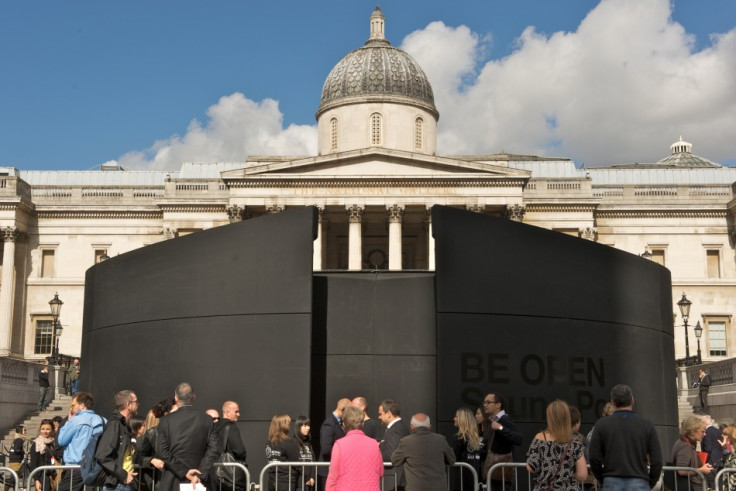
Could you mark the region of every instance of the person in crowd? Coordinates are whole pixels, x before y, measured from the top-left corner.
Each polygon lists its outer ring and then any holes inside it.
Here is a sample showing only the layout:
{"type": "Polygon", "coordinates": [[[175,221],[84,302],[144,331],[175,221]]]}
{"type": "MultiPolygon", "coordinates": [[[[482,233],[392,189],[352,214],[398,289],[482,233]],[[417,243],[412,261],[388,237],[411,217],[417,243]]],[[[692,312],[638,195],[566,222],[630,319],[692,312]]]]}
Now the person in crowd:
{"type": "Polygon", "coordinates": [[[344,410],[342,417],[346,433],[345,437],[336,441],[332,450],[332,458],[326,482],[325,491],[381,491],[381,478],[384,473],[383,458],[375,440],[367,436],[362,430],[364,422],[364,413],[358,407],[350,406],[344,410]]]}
{"type": "MultiPolygon", "coordinates": [[[[384,462],[391,462],[391,456],[398,445],[400,440],[411,433],[409,426],[400,416],[400,408],[399,404],[392,400],[388,399],[381,402],[378,409],[378,415],[379,419],[386,427],[383,438],[379,444],[379,448],[384,462]]],[[[396,466],[385,472],[385,476],[383,489],[386,491],[391,491],[395,489],[399,491],[403,490],[406,484],[404,471],[402,466],[396,466]]]]}
{"type": "MultiPolygon", "coordinates": [[[[41,466],[47,466],[54,465],[54,461],[53,457],[54,447],[53,425],[51,419],[45,419],[41,421],[37,438],[33,442],[30,451],[30,459],[29,468],[32,471],[41,466]]],[[[39,471],[34,477],[35,491],[52,491],[51,478],[51,474],[55,471],[39,471]]]]}
{"type": "Polygon", "coordinates": [[[158,437],[158,425],[161,418],[174,410],[178,407],[173,398],[166,398],[159,402],[147,413],[144,426],[145,430],[143,436],[137,443],[137,451],[135,455],[134,462],[140,467],[139,476],[139,481],[143,491],[147,491],[153,489],[154,483],[159,481],[164,464],[162,460],[156,457],[155,450],[158,437]]]}
{"type": "MultiPolygon", "coordinates": [[[[295,462],[299,460],[299,455],[295,444],[289,438],[289,431],[291,424],[291,419],[289,415],[285,414],[276,414],[272,418],[269,430],[269,438],[265,448],[265,452],[266,458],[269,463],[278,462],[295,462]]],[[[271,468],[268,472],[268,487],[269,491],[293,491],[296,489],[299,472],[296,468],[289,469],[285,467],[279,468],[271,468]]]]}
{"type": "Polygon", "coordinates": [[[106,475],[104,487],[116,491],[133,491],[136,473],[133,468],[133,457],[132,434],[128,424],[130,419],[137,413],[139,403],[136,394],[130,390],[121,390],[114,395],[114,410],[99,439],[95,453],[95,458],[106,475]]]}
{"type": "Polygon", "coordinates": [[[633,407],[635,402],[631,388],[626,385],[620,384],[613,387],[610,393],[611,403],[617,408],[612,415],[599,419],[594,428],[590,446],[590,467],[598,482],[603,484],[603,490],[627,488],[635,490],[651,489],[659,480],[662,470],[662,454],[657,434],[652,423],[633,412],[633,407]]]}
{"type": "MultiPolygon", "coordinates": [[[[229,452],[237,462],[245,465],[247,454],[240,432],[236,423],[240,416],[240,412],[239,403],[232,401],[225,401],[222,407],[222,418],[214,425],[213,432],[216,436],[220,450],[224,452],[229,452]]],[[[245,477],[241,470],[235,469],[232,475],[234,474],[234,483],[236,490],[241,490],[245,488],[245,477]]],[[[216,468],[213,468],[211,474],[211,482],[216,486],[220,485],[224,489],[228,488],[232,490],[233,483],[219,482],[216,475],[216,468]]]]}
{"type": "Polygon", "coordinates": [[[220,416],[219,412],[215,409],[208,409],[205,411],[205,415],[206,414],[212,418],[212,423],[215,424],[219,422],[220,420],[220,416]]]}
{"type": "Polygon", "coordinates": [[[571,423],[570,409],[566,402],[558,399],[550,403],[546,409],[546,416],[547,428],[534,437],[527,453],[527,470],[535,476],[535,482],[534,491],[540,491],[549,489],[575,491],[580,488],[580,481],[584,481],[588,475],[587,466],[584,456],[584,444],[579,440],[574,438],[571,423]]]}
{"type": "Polygon", "coordinates": [[[45,363],[38,375],[39,389],[39,397],[37,407],[39,413],[44,410],[44,409],[48,403],[47,399],[48,397],[50,385],[49,378],[49,368],[48,363],[45,363]]]}
{"type": "MultiPolygon", "coordinates": [[[[475,416],[470,409],[464,407],[457,410],[453,419],[454,426],[457,430],[453,446],[454,455],[457,462],[462,462],[470,464],[475,470],[477,475],[481,475],[484,456],[485,444],[484,438],[479,432],[479,425],[475,416]]],[[[463,469],[455,474],[455,478],[453,479],[454,489],[458,490],[462,489],[464,490],[473,484],[472,473],[467,469],[463,469]]]]}
{"type": "Polygon", "coordinates": [[[27,431],[26,426],[20,425],[15,428],[15,431],[13,441],[9,450],[8,467],[17,473],[20,469],[22,463],[25,456],[25,447],[27,431]]]}
{"type": "MultiPolygon", "coordinates": [[[[573,438],[583,444],[584,450],[584,456],[587,466],[589,463],[589,441],[587,437],[580,432],[581,424],[581,414],[578,408],[574,406],[569,406],[573,438]]],[[[595,489],[595,478],[589,471],[587,478],[584,480],[583,485],[584,490],[595,489]]]]}
{"type": "Polygon", "coordinates": [[[708,397],[709,389],[711,385],[711,379],[710,375],[706,373],[704,369],[701,368],[699,371],[699,378],[697,384],[698,389],[700,406],[699,411],[700,414],[707,414],[710,412],[708,402],[708,397]]]}
{"type": "Polygon", "coordinates": [[[178,491],[181,483],[188,482],[195,484],[206,478],[218,452],[218,443],[213,431],[212,418],[202,412],[194,410],[192,406],[196,398],[193,388],[189,383],[183,382],[176,387],[174,398],[178,409],[159,421],[159,429],[156,447],[156,456],[164,462],[164,469],[162,477],[156,488],[157,491],[178,491]]]}
{"type": "MultiPolygon", "coordinates": [[[[324,462],[330,462],[332,449],[334,443],[345,435],[345,431],[342,425],[342,414],[344,410],[352,404],[351,400],[346,398],[341,398],[337,403],[334,411],[326,417],[320,428],[320,454],[319,461],[324,462]]],[[[327,467],[318,467],[318,474],[319,488],[324,490],[328,469],[327,467]]]]}
{"type": "MultiPolygon", "coordinates": [[[[672,461],[675,467],[690,467],[696,469],[706,476],[710,474],[713,470],[713,466],[709,463],[702,464],[697,454],[696,449],[697,442],[701,441],[705,434],[706,425],[700,416],[693,415],[689,415],[682,422],[680,428],[680,437],[675,443],[672,449],[672,461]]],[[[690,485],[694,488],[703,488],[702,478],[696,472],[679,470],[681,471],[676,471],[678,476],[689,477],[690,485]]],[[[678,489],[687,489],[688,485],[686,481],[683,485],[678,478],[678,489]]]]}
{"type": "MultiPolygon", "coordinates": [[[[726,489],[729,491],[736,491],[736,452],[733,451],[728,453],[725,459],[723,467],[725,469],[732,469],[724,478],[724,481],[719,489],[726,489]]],[[[723,447],[730,446],[733,448],[736,444],[736,425],[727,425],[722,431],[724,438],[720,441],[723,447]]]]}
{"type": "Polygon", "coordinates": [[[430,417],[422,413],[418,413],[411,417],[410,425],[412,433],[401,439],[398,446],[392,455],[391,461],[394,466],[403,466],[405,474],[407,491],[445,491],[447,482],[446,467],[455,463],[455,456],[445,437],[431,431],[430,417]]]}
{"type": "Polygon", "coordinates": [[[69,383],[70,395],[75,395],[78,391],[79,384],[80,366],[80,360],[77,358],[75,358],[72,365],[67,369],[67,379],[69,383]]]}
{"type": "MultiPolygon", "coordinates": [[[[60,428],[57,438],[57,444],[64,447],[63,460],[66,465],[80,465],[82,454],[92,437],[102,432],[105,420],[94,412],[94,398],[92,394],[80,391],[73,397],[67,418],[67,422],[60,428]]],[[[83,484],[80,472],[76,469],[64,469],[57,491],[78,491],[82,489],[83,484]]]]}
{"type": "Polygon", "coordinates": [[[706,414],[701,416],[706,425],[705,434],[701,442],[701,450],[707,453],[707,458],[706,462],[710,463],[713,467],[713,472],[706,477],[710,488],[715,488],[715,475],[719,472],[723,465],[723,452],[724,448],[720,442],[723,440],[723,435],[720,429],[715,426],[712,417],[706,414]]]}
{"type": "MultiPolygon", "coordinates": [[[[57,444],[54,445],[54,458],[57,464],[57,465],[64,464],[63,455],[65,448],[57,444]]],[[[51,419],[54,429],[53,433],[56,439],[59,433],[61,428],[65,422],[61,416],[56,416],[51,419]]]]}
{"type": "MultiPolygon", "coordinates": [[[[521,435],[512,419],[505,411],[505,398],[499,393],[490,392],[486,395],[483,402],[484,412],[489,423],[488,429],[485,438],[487,442],[487,450],[482,477],[484,481],[492,466],[499,462],[512,462],[514,447],[521,445],[521,435]]],[[[494,472],[491,478],[493,489],[510,488],[514,475],[513,470],[509,469],[494,472]]]]}
{"type": "MultiPolygon", "coordinates": [[[[298,451],[300,462],[315,462],[315,457],[314,452],[310,440],[310,434],[311,424],[310,420],[307,416],[299,415],[294,422],[293,433],[292,439],[298,451]]],[[[315,473],[313,467],[305,466],[299,469],[300,473],[298,477],[296,491],[307,491],[305,487],[313,487],[315,484],[315,473]]]]}
{"type": "Polygon", "coordinates": [[[382,435],[382,427],[380,422],[369,417],[367,413],[367,399],[361,395],[352,400],[352,405],[362,410],[365,415],[365,419],[363,427],[363,432],[368,436],[375,439],[376,441],[380,442],[382,435]]]}
{"type": "Polygon", "coordinates": [[[128,420],[128,425],[130,430],[131,436],[131,441],[133,445],[135,452],[137,452],[139,443],[142,439],[145,432],[145,420],[141,417],[136,414],[128,420]]]}
{"type": "Polygon", "coordinates": [[[482,407],[477,407],[475,413],[475,418],[477,423],[479,435],[483,436],[487,434],[488,430],[489,422],[485,415],[482,407]]]}

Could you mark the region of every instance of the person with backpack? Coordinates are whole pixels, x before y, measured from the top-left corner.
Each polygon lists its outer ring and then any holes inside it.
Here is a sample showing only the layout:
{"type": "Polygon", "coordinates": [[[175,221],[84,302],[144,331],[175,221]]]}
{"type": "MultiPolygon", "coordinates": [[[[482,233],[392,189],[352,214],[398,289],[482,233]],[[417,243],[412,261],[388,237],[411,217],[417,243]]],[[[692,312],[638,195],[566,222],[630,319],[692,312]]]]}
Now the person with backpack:
{"type": "MultiPolygon", "coordinates": [[[[65,448],[63,457],[65,464],[76,465],[81,464],[83,452],[87,447],[93,436],[101,434],[105,423],[105,419],[93,412],[94,402],[94,396],[87,392],[79,392],[73,397],[67,421],[60,429],[57,438],[57,444],[65,448]]],[[[58,491],[80,491],[84,485],[80,471],[75,469],[66,469],[62,474],[59,484],[58,491]]]]}
{"type": "Polygon", "coordinates": [[[128,423],[131,417],[137,413],[138,407],[138,400],[136,394],[130,390],[123,390],[116,393],[114,397],[115,409],[104,429],[99,439],[95,453],[95,459],[99,464],[104,475],[104,489],[118,491],[133,491],[136,474],[133,470],[133,450],[131,440],[132,435],[128,423]]]}
{"type": "MultiPolygon", "coordinates": [[[[236,424],[240,415],[239,404],[233,401],[226,401],[222,407],[222,418],[214,424],[213,431],[219,443],[219,454],[216,463],[233,462],[245,465],[246,461],[246,449],[239,430],[236,424]]],[[[245,475],[241,470],[228,467],[212,466],[210,481],[216,488],[220,486],[224,489],[229,489],[244,490],[246,485],[245,475]]]]}

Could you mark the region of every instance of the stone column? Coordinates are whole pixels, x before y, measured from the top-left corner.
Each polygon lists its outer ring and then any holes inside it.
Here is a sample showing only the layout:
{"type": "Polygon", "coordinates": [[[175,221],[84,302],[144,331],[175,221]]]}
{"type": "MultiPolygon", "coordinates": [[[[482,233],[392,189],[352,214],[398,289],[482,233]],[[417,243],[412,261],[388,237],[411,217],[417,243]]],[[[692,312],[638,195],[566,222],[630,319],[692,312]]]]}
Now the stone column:
{"type": "Polygon", "coordinates": [[[364,216],[365,208],[358,205],[350,205],[346,207],[346,211],[349,217],[349,247],[348,270],[358,270],[362,269],[362,221],[364,216]]]}
{"type": "Polygon", "coordinates": [[[5,227],[0,230],[0,235],[4,242],[2,275],[0,287],[0,356],[6,356],[10,354],[12,334],[12,314],[13,300],[15,245],[16,241],[20,236],[20,230],[14,227],[5,227]]]}
{"type": "Polygon", "coordinates": [[[402,221],[405,207],[402,205],[395,204],[386,207],[388,217],[389,247],[389,262],[388,266],[389,270],[402,270],[402,221]]]}
{"type": "Polygon", "coordinates": [[[317,271],[323,269],[323,242],[324,238],[323,229],[323,223],[324,207],[317,206],[318,216],[317,237],[314,241],[313,248],[313,270],[317,271]]]}
{"type": "Polygon", "coordinates": [[[432,234],[431,207],[432,206],[426,206],[426,228],[428,232],[428,241],[427,239],[428,247],[427,253],[428,263],[428,270],[435,270],[435,241],[432,234]]]}

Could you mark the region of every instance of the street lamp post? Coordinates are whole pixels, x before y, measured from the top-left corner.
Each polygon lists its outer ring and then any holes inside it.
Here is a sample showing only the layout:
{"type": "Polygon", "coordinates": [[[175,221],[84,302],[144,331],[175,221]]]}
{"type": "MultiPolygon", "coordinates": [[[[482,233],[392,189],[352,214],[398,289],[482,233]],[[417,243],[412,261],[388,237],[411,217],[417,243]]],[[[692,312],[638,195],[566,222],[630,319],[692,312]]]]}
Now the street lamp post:
{"type": "Polygon", "coordinates": [[[58,351],[58,340],[63,330],[61,326],[58,322],[61,307],[64,303],[58,298],[58,291],[49,303],[53,320],[52,333],[52,350],[51,357],[49,361],[51,365],[55,365],[59,354],[58,351]]]}
{"type": "Polygon", "coordinates": [[[698,321],[694,329],[694,331],[697,341],[697,363],[701,365],[702,361],[701,354],[700,339],[703,333],[703,329],[699,321],[698,321]]]}
{"type": "Polygon", "coordinates": [[[688,321],[690,309],[692,302],[687,299],[685,293],[683,293],[682,297],[677,303],[678,306],[682,315],[685,329],[685,340],[686,356],[685,360],[687,365],[689,358],[689,349],[688,326],[688,321]]]}

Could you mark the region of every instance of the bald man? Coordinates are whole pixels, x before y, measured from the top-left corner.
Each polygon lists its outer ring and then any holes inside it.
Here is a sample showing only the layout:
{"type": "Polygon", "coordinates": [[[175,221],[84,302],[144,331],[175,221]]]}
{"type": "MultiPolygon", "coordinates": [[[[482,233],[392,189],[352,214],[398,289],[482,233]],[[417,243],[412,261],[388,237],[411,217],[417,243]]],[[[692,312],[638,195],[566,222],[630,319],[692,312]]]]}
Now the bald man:
{"type": "MultiPolygon", "coordinates": [[[[330,462],[334,442],[346,435],[342,422],[343,411],[352,405],[351,399],[343,398],[338,401],[335,409],[331,414],[327,416],[320,429],[320,456],[319,461],[324,462],[330,462]]],[[[325,489],[327,476],[329,471],[329,467],[319,467],[318,471],[319,489],[325,489]]]]}
{"type": "MultiPolygon", "coordinates": [[[[232,401],[225,401],[222,407],[222,418],[214,425],[213,432],[216,436],[221,449],[225,452],[229,452],[238,463],[246,464],[246,450],[238,427],[236,424],[240,416],[239,403],[232,401]]],[[[232,489],[234,483],[236,490],[240,491],[246,487],[245,476],[240,470],[230,469],[225,469],[230,472],[221,472],[221,476],[228,476],[219,480],[216,469],[213,468],[210,479],[210,483],[215,483],[214,487],[220,486],[224,489],[232,489]]]]}
{"type": "Polygon", "coordinates": [[[383,433],[383,428],[380,422],[369,417],[367,411],[367,402],[366,398],[362,396],[358,396],[352,400],[352,405],[362,410],[365,415],[363,429],[364,434],[374,439],[379,442],[381,441],[383,433]]]}
{"type": "Polygon", "coordinates": [[[395,467],[403,466],[406,482],[406,491],[445,491],[447,482],[446,471],[446,465],[452,465],[456,461],[453,449],[449,445],[445,437],[431,431],[431,425],[430,418],[425,414],[419,413],[412,416],[410,425],[412,433],[401,439],[396,450],[392,452],[391,461],[395,467]]]}

